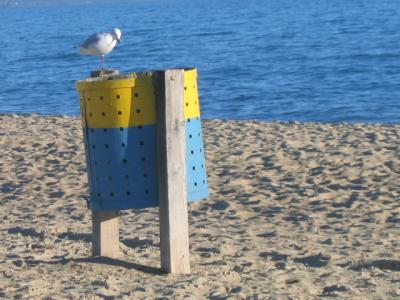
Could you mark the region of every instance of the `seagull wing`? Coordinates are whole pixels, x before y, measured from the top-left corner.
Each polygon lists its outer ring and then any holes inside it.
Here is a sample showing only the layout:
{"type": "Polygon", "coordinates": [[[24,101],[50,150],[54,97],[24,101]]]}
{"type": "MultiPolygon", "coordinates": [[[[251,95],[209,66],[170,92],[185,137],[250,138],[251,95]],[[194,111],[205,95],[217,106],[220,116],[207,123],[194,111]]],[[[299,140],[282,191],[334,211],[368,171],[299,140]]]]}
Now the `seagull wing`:
{"type": "Polygon", "coordinates": [[[112,49],[115,45],[115,39],[113,35],[109,33],[105,32],[101,32],[103,33],[97,33],[90,36],[87,39],[81,46],[80,44],[80,53],[82,54],[86,54],[103,55],[111,51],[112,49]]]}
{"type": "Polygon", "coordinates": [[[84,43],[80,45],[81,48],[88,49],[94,45],[98,43],[101,38],[102,33],[95,33],[97,34],[93,34],[86,39],[84,43]]]}

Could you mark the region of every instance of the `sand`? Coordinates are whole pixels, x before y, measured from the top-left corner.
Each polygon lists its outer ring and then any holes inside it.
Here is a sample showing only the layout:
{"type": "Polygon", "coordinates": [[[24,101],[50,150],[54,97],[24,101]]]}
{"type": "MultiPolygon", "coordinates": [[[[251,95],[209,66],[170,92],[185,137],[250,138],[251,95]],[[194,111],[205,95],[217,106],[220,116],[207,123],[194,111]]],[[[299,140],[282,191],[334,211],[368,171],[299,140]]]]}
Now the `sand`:
{"type": "Polygon", "coordinates": [[[159,247],[158,210],[154,208],[122,212],[120,236],[121,260],[91,258],[91,212],[85,207],[88,194],[80,122],[76,117],[0,115],[0,298],[62,299],[318,299],[324,296],[352,299],[400,299],[400,125],[365,125],[203,120],[210,193],[209,199],[191,204],[189,210],[191,259],[192,275],[164,275],[159,268],[159,247]]]}

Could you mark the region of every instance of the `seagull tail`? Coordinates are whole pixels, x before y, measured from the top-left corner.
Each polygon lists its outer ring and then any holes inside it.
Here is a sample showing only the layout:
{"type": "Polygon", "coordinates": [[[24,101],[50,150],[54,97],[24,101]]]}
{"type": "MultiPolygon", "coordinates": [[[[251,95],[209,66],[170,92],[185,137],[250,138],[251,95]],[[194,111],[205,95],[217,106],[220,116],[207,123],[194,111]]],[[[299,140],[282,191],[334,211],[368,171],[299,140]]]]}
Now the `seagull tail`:
{"type": "Polygon", "coordinates": [[[79,53],[82,54],[91,54],[89,50],[89,49],[79,46],[79,53]]]}

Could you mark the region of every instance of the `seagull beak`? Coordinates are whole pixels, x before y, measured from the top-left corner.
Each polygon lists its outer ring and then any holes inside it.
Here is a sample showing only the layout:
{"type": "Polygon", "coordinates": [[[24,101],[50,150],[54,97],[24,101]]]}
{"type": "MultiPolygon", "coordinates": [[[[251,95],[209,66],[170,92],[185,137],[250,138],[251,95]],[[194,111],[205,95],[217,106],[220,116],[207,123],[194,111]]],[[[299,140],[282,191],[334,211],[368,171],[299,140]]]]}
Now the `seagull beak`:
{"type": "Polygon", "coordinates": [[[118,45],[121,41],[118,37],[117,39],[117,43],[118,45]]]}

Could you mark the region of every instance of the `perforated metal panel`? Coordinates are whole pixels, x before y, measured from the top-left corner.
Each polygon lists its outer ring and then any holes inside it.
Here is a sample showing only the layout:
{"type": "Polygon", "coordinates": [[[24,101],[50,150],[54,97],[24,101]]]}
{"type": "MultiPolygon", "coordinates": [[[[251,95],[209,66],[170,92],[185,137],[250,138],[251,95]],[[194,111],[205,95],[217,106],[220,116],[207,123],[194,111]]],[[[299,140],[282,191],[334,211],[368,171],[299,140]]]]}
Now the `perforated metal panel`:
{"type": "Polygon", "coordinates": [[[96,210],[108,210],[149,207],[158,205],[158,200],[156,170],[156,130],[155,125],[149,125],[145,126],[138,126],[126,128],[89,128],[87,129],[90,172],[92,185],[91,192],[91,196],[92,208],[96,210]]]}
{"type": "Polygon", "coordinates": [[[208,188],[204,150],[200,117],[189,119],[186,122],[186,165],[187,183],[188,201],[191,202],[208,197],[208,188]]]}
{"type": "MultiPolygon", "coordinates": [[[[88,174],[90,194],[90,207],[94,210],[117,210],[158,206],[156,139],[155,101],[153,81],[151,73],[133,74],[129,79],[98,81],[86,81],[78,82],[78,89],[80,97],[82,124],[84,131],[85,151],[88,168],[88,174]]],[[[187,197],[190,202],[208,197],[208,191],[205,160],[200,117],[200,112],[197,85],[197,69],[185,70],[184,104],[184,112],[186,120],[186,141],[187,197]]]]}

